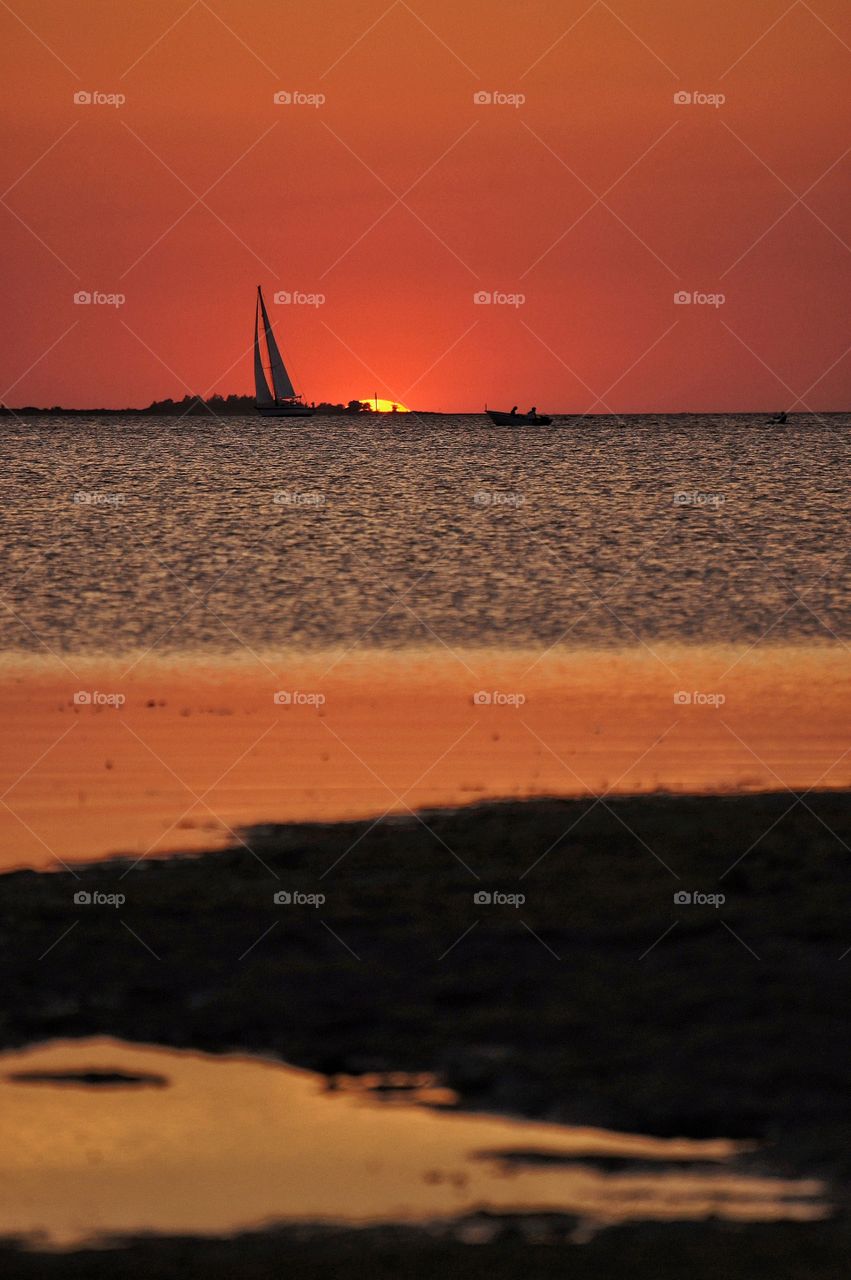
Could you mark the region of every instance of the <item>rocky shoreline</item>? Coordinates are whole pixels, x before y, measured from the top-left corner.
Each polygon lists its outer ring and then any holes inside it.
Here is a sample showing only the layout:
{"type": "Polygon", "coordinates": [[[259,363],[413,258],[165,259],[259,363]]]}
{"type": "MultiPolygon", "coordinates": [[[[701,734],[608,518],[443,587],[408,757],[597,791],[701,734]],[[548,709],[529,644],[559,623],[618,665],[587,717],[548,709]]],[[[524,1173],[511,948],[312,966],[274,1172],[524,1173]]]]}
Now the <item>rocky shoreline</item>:
{"type": "Polygon", "coordinates": [[[287,1275],[299,1280],[321,1280],[344,1273],[353,1280],[432,1280],[449,1274],[471,1280],[512,1280],[531,1275],[538,1280],[644,1280],[680,1280],[685,1274],[697,1280],[810,1280],[839,1280],[846,1275],[851,1238],[848,1223],[735,1225],[712,1223],[651,1224],[608,1229],[590,1240],[577,1236],[575,1222],[553,1216],[495,1221],[483,1214],[441,1228],[374,1227],[356,1230],[320,1225],[252,1232],[225,1239],[182,1237],[124,1240],[66,1253],[25,1251],[0,1243],[0,1264],[8,1280],[183,1280],[191,1266],[210,1280],[268,1280],[269,1276],[287,1275]]]}

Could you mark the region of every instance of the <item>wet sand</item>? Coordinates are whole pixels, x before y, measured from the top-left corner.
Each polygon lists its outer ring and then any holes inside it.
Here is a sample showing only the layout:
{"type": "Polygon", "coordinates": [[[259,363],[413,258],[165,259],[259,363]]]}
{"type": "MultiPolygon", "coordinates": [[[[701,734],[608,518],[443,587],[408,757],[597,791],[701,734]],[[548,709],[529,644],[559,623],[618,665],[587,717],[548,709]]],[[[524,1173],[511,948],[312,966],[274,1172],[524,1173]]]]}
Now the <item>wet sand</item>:
{"type": "MultiPolygon", "coordinates": [[[[458,1096],[464,1109],[628,1134],[670,1138],[742,1144],[737,1161],[746,1177],[826,1184],[824,1222],[722,1222],[760,1206],[727,1196],[722,1204],[683,1168],[667,1200],[714,1206],[715,1221],[609,1227],[589,1242],[572,1212],[515,1213],[505,1205],[406,1233],[402,1227],[362,1227],[357,1234],[306,1224],[221,1242],[181,1236],[80,1253],[0,1253],[6,1276],[178,1276],[187,1258],[209,1275],[288,1274],[488,1275],[656,1276],[802,1277],[842,1275],[847,1253],[847,1189],[851,1181],[847,1077],[849,793],[820,790],[798,804],[786,793],[712,797],[663,796],[486,804],[381,822],[266,827],[246,833],[247,844],[204,856],[105,862],[48,875],[24,870],[4,876],[0,915],[6,1004],[0,1021],[0,1044],[10,1049],[49,1039],[106,1036],[219,1053],[256,1051],[316,1071],[342,1084],[333,1104],[349,1107],[352,1077],[425,1073],[458,1096]],[[524,894],[517,906],[497,900],[497,890],[524,894]],[[297,897],[319,891],[322,904],[297,897]]],[[[136,1048],[94,1061],[89,1051],[34,1049],[12,1059],[11,1071],[47,1065],[65,1074],[99,1065],[119,1082],[81,1091],[72,1084],[15,1083],[27,1106],[52,1114],[59,1137],[53,1162],[33,1150],[33,1190],[90,1152],[93,1166],[79,1176],[93,1187],[106,1167],[139,1179],[139,1205],[159,1192],[149,1169],[124,1157],[97,1162],[118,1132],[107,1127],[110,1096],[131,1110],[155,1105],[164,1125],[136,1127],[150,1149],[171,1154],[169,1177],[187,1177],[182,1152],[215,1131],[238,1089],[210,1108],[199,1080],[184,1096],[187,1113],[167,1119],[170,1085],[121,1087],[120,1073],[170,1079],[179,1074],[159,1056],[136,1048]],[[67,1120],[67,1099],[82,1095],[86,1110],[67,1120]]],[[[586,1156],[572,1208],[627,1196],[650,1219],[647,1170],[591,1168],[586,1156]]],[[[558,1176],[526,1140],[504,1161],[509,1200],[514,1176],[558,1176]]],[[[233,1167],[238,1178],[245,1114],[234,1128],[229,1111],[224,1134],[239,1133],[233,1167]]],[[[283,1109],[276,1103],[266,1117],[273,1130],[283,1109]]],[[[803,1195],[804,1214],[822,1207],[803,1195]]]]}
{"type": "Polygon", "coordinates": [[[187,1237],[145,1237],[69,1252],[25,1252],[0,1245],[0,1262],[7,1280],[182,1280],[193,1269],[208,1280],[263,1280],[280,1274],[296,1280],[320,1280],[343,1275],[349,1280],[444,1280],[448,1276],[463,1276],[465,1280],[514,1280],[528,1276],[546,1280],[701,1280],[844,1280],[851,1235],[843,1222],[749,1224],[747,1228],[713,1223],[631,1224],[601,1233],[589,1242],[577,1232],[572,1218],[476,1215],[445,1227],[344,1228],[331,1225],[309,1229],[302,1226],[241,1234],[232,1239],[187,1237]]]}
{"type": "Polygon", "coordinates": [[[760,646],[518,652],[480,650],[260,655],[211,661],[164,661],[150,654],[120,660],[6,658],[0,667],[4,728],[0,754],[0,867],[51,867],[115,853],[155,856],[174,850],[204,850],[232,843],[236,829],[261,822],[333,821],[466,804],[492,798],[666,792],[704,794],[851,786],[851,665],[838,647],[760,646]]]}
{"type": "MultiPolygon", "coordinates": [[[[140,1240],[127,1249],[29,1254],[0,1249],[4,1275],[177,1275],[188,1255],[211,1276],[281,1268],[296,1276],[347,1274],[564,1274],[566,1243],[574,1275],[681,1276],[832,1275],[846,1253],[849,1119],[845,1074],[851,679],[845,654],[834,647],[532,653],[423,652],[209,662],[111,661],[4,660],[0,676],[6,719],[0,765],[2,868],[33,867],[4,878],[0,917],[8,1005],[0,1018],[0,1045],[10,1048],[57,1037],[112,1036],[219,1053],[258,1051],[338,1079],[404,1071],[430,1073],[468,1109],[655,1138],[742,1144],[742,1171],[680,1169],[667,1193],[644,1169],[562,1168],[529,1163],[529,1143],[504,1162],[479,1212],[451,1180],[423,1183],[444,1225],[342,1228],[301,1225],[215,1243],[226,1207],[241,1206],[224,1229],[243,1230],[257,1195],[219,1200],[214,1219],[127,1216],[107,1171],[118,1169],[142,1210],[160,1200],[157,1174],[120,1156],[122,1125],[108,1098],[159,1111],[171,1088],[92,1087],[70,1128],[66,1113],[75,1085],[10,1084],[63,1138],[54,1156],[12,1145],[33,1205],[51,1177],[57,1202],[72,1203],[62,1178],[90,1189],[104,1230],[198,1232],[191,1240],[140,1240]],[[534,1213],[514,1213],[516,1188],[525,1181],[552,1189],[534,1213]],[[645,1222],[609,1228],[586,1244],[583,1220],[622,1221],[634,1212],[645,1222]],[[279,892],[324,894],[322,908],[274,901],[279,892]],[[739,1223],[662,1222],[683,1210],[739,1223]],[[825,1203],[832,1216],[821,1223],[751,1220],[821,1215],[825,1203]],[[522,909],[497,902],[496,891],[524,894],[522,909]],[[799,804],[787,789],[814,790],[799,804]],[[172,850],[207,856],[164,858],[172,850]]],[[[194,1206],[180,1152],[216,1128],[217,1107],[189,1070],[183,1115],[173,1116],[152,1144],[168,1151],[173,1204],[194,1206]]],[[[66,1244],[84,1237],[93,1220],[83,1204],[75,1220],[41,1224],[66,1244]]],[[[99,1064],[115,1070],[144,1066],[145,1050],[130,1049],[99,1064]]],[[[124,1133],[135,1143],[154,1127],[150,1117],[124,1133]]],[[[7,1225],[38,1222],[19,1205],[7,1225]]],[[[63,1049],[52,1065],[87,1065],[63,1049]]],[[[156,1050],[157,1079],[176,1075],[156,1050]]],[[[47,1051],[34,1049],[15,1061],[38,1065],[47,1051]]],[[[264,1211],[276,1219],[283,1201],[267,1197],[264,1211]]]]}
{"type": "Polygon", "coordinates": [[[849,793],[815,792],[802,805],[786,793],[735,797],[649,797],[486,804],[404,820],[259,828],[247,834],[247,845],[196,857],[105,862],[48,875],[24,870],[4,876],[0,912],[6,1004],[0,1023],[0,1044],[10,1048],[43,1039],[103,1035],[210,1051],[251,1050],[329,1075],[399,1070],[432,1073],[471,1107],[639,1133],[768,1141],[784,1151],[788,1172],[849,1171],[847,1078],[849,793]]]}

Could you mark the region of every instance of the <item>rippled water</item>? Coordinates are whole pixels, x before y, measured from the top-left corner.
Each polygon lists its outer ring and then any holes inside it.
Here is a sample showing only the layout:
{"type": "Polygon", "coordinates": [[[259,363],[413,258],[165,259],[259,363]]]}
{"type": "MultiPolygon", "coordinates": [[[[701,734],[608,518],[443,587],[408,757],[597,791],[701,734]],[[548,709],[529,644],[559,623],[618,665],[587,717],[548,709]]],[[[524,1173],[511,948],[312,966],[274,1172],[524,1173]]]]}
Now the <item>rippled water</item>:
{"type": "Polygon", "coordinates": [[[712,641],[830,639],[850,636],[847,528],[851,505],[845,470],[849,417],[794,417],[786,427],[769,427],[753,417],[690,415],[558,422],[554,429],[493,429],[482,417],[316,418],[291,426],[248,417],[219,420],[130,416],[4,419],[0,479],[4,580],[0,648],[114,652],[156,645],[159,652],[346,645],[631,644],[640,640],[712,641]]]}

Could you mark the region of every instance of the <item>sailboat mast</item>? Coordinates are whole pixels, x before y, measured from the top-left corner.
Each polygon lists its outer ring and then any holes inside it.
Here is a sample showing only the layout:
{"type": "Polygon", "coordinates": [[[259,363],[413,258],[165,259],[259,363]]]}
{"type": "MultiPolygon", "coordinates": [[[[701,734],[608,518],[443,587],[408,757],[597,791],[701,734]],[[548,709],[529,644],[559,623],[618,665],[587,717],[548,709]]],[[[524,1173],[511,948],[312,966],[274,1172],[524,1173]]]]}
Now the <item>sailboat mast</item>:
{"type": "Polygon", "coordinates": [[[264,370],[275,402],[278,398],[271,358],[271,353],[268,342],[268,328],[265,307],[262,292],[262,287],[258,284],[257,313],[263,328],[266,345],[266,359],[264,365],[264,370]]]}

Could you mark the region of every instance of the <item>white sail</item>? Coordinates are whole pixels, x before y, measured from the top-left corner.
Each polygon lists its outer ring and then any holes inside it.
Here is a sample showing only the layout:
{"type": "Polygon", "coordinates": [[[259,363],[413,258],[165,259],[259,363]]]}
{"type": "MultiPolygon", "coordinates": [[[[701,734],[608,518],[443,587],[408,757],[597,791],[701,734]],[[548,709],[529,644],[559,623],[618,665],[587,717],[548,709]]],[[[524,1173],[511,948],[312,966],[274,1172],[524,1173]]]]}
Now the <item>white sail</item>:
{"type": "Polygon", "coordinates": [[[295,391],[285,367],[273,333],[263,299],[262,292],[258,289],[259,302],[262,315],[269,358],[270,370],[275,400],[289,399],[295,397],[295,391]]]}
{"type": "Polygon", "coordinates": [[[255,396],[257,404],[268,405],[273,403],[273,397],[268,385],[262,362],[259,337],[259,307],[255,307],[254,357],[255,396]]]}

